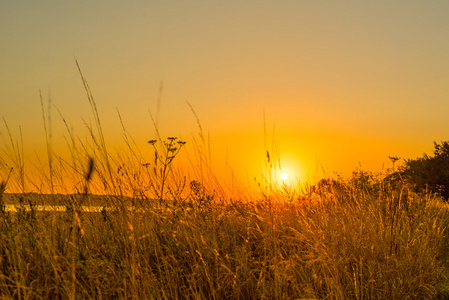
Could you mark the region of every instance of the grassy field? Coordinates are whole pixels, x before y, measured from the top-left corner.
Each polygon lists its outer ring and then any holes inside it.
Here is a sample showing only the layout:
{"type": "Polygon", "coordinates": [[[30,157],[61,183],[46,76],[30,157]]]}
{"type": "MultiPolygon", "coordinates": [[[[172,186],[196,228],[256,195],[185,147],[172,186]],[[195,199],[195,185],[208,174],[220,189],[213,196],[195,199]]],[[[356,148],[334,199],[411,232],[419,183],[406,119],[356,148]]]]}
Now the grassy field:
{"type": "Polygon", "coordinates": [[[144,159],[124,129],[125,148],[112,155],[106,147],[94,101],[86,83],[86,89],[96,122],[93,128],[88,128],[92,138],[89,143],[81,143],[61,118],[67,129],[68,158],[52,152],[50,125],[46,124],[48,157],[33,167],[25,163],[22,142],[13,138],[8,130],[10,144],[2,146],[0,161],[0,294],[3,299],[108,299],[125,298],[148,299],[449,299],[449,242],[447,228],[449,221],[448,206],[436,194],[415,194],[406,183],[387,174],[374,174],[358,170],[349,178],[329,179],[300,189],[276,183],[271,177],[277,166],[275,153],[267,160],[265,177],[260,181],[258,190],[250,190],[237,184],[229,185],[217,179],[208,164],[208,154],[196,150],[207,149],[201,134],[188,161],[196,162],[191,170],[176,164],[181,149],[189,146],[175,138],[151,140],[149,147],[154,147],[154,158],[144,159]],[[66,206],[66,211],[37,211],[33,206],[51,203],[66,206]],[[81,206],[100,205],[114,208],[95,213],[82,212],[81,206]],[[17,212],[6,211],[5,203],[17,205],[17,212]]]}
{"type": "Polygon", "coordinates": [[[358,170],[351,179],[324,180],[299,194],[290,193],[285,189],[263,190],[252,198],[228,198],[212,193],[199,182],[193,181],[187,186],[188,196],[169,200],[151,199],[142,197],[128,198],[119,195],[102,197],[103,205],[115,207],[115,211],[105,210],[100,213],[84,213],[78,207],[89,202],[90,194],[65,197],[66,212],[42,212],[20,209],[21,205],[34,205],[52,195],[41,197],[23,195],[17,200],[18,212],[12,213],[0,209],[0,293],[5,298],[32,299],[132,298],[147,299],[404,299],[445,299],[449,297],[447,224],[449,219],[447,205],[434,195],[417,195],[410,191],[405,184],[358,170]],[[142,210],[131,211],[126,208],[130,205],[138,205],[142,210]]]}
{"type": "Polygon", "coordinates": [[[138,212],[128,211],[119,196],[106,199],[118,210],[98,213],[83,213],[76,208],[77,201],[68,204],[68,212],[39,212],[23,210],[13,214],[0,210],[0,293],[7,298],[32,299],[79,298],[202,299],[400,299],[446,299],[449,295],[447,230],[448,216],[446,205],[432,195],[416,195],[402,187],[393,187],[389,184],[375,185],[358,181],[344,182],[340,180],[339,184],[322,185],[295,199],[285,199],[275,194],[251,201],[236,199],[216,199],[206,194],[194,193],[182,202],[139,201],[144,210],[138,212]]]}

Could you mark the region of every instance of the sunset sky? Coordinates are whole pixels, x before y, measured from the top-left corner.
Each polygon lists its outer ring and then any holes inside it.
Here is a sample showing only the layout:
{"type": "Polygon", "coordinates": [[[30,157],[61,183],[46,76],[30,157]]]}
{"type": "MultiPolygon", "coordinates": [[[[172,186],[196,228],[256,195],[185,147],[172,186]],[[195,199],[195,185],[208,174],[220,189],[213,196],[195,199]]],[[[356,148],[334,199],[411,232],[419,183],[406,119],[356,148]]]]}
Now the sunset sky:
{"type": "MultiPolygon", "coordinates": [[[[88,136],[83,120],[92,125],[94,121],[75,61],[75,56],[95,98],[108,145],[112,148],[122,145],[122,132],[117,110],[121,113],[124,124],[142,150],[151,153],[151,147],[145,142],[156,137],[150,114],[154,115],[163,136],[180,136],[192,145],[199,132],[196,119],[186,102],[192,105],[211,144],[212,158],[219,174],[227,164],[240,178],[252,178],[261,174],[265,157],[264,142],[264,118],[267,130],[267,145],[271,149],[273,131],[280,150],[282,167],[303,180],[316,176],[316,169],[347,175],[360,165],[366,170],[378,171],[391,167],[388,155],[413,158],[432,152],[433,141],[449,140],[449,1],[382,0],[370,1],[141,1],[2,1],[0,15],[0,114],[6,121],[14,136],[19,139],[21,127],[26,155],[34,158],[34,152],[45,153],[45,137],[39,93],[57,108],[79,136],[88,136]],[[159,113],[156,105],[161,96],[159,113]]],[[[66,152],[63,123],[54,107],[52,111],[54,152],[66,152]]],[[[0,130],[3,140],[7,137],[5,126],[1,124],[0,130]]]]}

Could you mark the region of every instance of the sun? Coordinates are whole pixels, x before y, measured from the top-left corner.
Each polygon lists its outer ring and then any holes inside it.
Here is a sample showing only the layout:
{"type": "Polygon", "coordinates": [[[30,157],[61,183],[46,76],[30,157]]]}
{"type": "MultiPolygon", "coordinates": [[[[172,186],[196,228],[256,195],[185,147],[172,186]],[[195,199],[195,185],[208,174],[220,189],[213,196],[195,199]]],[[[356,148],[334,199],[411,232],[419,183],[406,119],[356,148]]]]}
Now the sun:
{"type": "Polygon", "coordinates": [[[280,178],[285,181],[286,180],[289,178],[289,174],[287,172],[283,172],[280,174],[280,178]]]}

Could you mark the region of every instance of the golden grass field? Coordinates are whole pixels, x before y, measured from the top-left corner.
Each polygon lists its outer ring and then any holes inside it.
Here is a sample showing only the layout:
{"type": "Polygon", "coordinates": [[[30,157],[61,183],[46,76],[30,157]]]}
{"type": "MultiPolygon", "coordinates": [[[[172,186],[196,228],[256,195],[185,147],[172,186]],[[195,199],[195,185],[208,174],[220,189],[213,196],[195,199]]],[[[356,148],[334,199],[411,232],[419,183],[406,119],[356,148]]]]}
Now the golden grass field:
{"type": "MultiPolygon", "coordinates": [[[[32,299],[136,298],[142,299],[444,299],[449,296],[447,227],[448,221],[447,206],[436,196],[414,194],[404,186],[394,186],[387,182],[366,182],[367,177],[360,178],[312,188],[308,192],[293,198],[284,198],[282,193],[262,194],[251,199],[225,199],[213,197],[204,190],[183,200],[169,201],[138,199],[137,204],[143,209],[131,211],[126,209],[128,204],[119,196],[102,197],[106,204],[117,209],[91,213],[78,210],[81,198],[69,197],[66,202],[67,211],[42,211],[19,209],[24,204],[36,205],[36,196],[21,195],[17,213],[0,210],[0,294],[5,298],[32,299]]],[[[89,195],[82,195],[88,202],[89,195]]]]}
{"type": "Polygon", "coordinates": [[[82,144],[67,127],[69,155],[66,159],[52,152],[49,138],[47,158],[34,168],[25,163],[21,142],[10,136],[10,145],[3,146],[0,164],[0,294],[3,299],[277,299],[449,299],[449,269],[448,206],[439,196],[429,193],[415,194],[406,183],[395,177],[356,170],[350,178],[331,179],[297,188],[277,183],[271,179],[275,158],[266,162],[266,177],[261,180],[258,189],[251,190],[234,183],[231,188],[215,176],[207,163],[207,154],[196,151],[191,161],[201,162],[188,172],[174,166],[183,145],[178,139],[152,140],[149,147],[155,146],[155,158],[143,160],[126,134],[124,149],[112,154],[106,147],[93,98],[85,87],[98,125],[90,130],[92,138],[91,144],[82,144]],[[36,205],[61,205],[65,210],[42,211],[36,205]],[[87,212],[80,208],[91,205],[102,206],[99,212],[87,212]],[[17,209],[13,212],[6,209],[6,205],[14,205],[17,209]]]}

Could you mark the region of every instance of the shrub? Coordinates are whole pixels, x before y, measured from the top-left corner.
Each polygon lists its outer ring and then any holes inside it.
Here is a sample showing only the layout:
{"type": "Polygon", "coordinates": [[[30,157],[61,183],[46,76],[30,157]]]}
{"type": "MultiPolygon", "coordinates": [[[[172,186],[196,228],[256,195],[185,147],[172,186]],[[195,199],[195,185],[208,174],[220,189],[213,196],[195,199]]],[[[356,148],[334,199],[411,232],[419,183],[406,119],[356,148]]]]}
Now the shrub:
{"type": "Polygon", "coordinates": [[[406,160],[404,166],[401,167],[399,171],[402,176],[414,187],[415,191],[422,192],[427,191],[441,194],[447,201],[449,197],[449,141],[444,141],[439,144],[435,142],[434,145],[434,155],[430,156],[425,154],[421,158],[406,160]]]}

